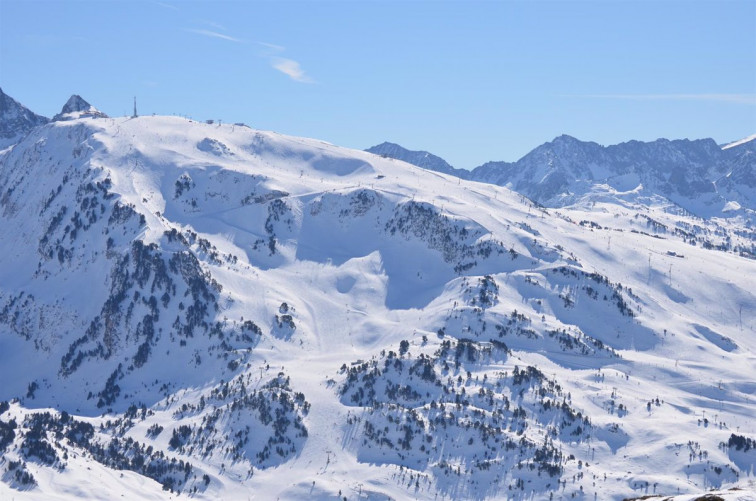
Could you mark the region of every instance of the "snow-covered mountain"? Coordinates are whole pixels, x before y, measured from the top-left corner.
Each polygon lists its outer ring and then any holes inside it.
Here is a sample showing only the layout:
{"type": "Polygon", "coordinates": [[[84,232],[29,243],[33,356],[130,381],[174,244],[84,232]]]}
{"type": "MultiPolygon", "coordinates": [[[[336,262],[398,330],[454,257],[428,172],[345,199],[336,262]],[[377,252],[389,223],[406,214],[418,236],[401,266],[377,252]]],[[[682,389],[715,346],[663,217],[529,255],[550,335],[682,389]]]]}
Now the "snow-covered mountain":
{"type": "Polygon", "coordinates": [[[490,162],[473,170],[471,179],[507,186],[546,206],[559,207],[573,204],[587,197],[595,200],[597,196],[662,196],[694,214],[705,217],[727,212],[728,204],[734,202],[752,209],[756,208],[753,171],[756,161],[749,142],[727,149],[720,148],[712,139],[693,140],[671,140],[662,139],[652,142],[631,141],[606,147],[590,142],[583,142],[569,136],[561,136],[540,146],[515,163],[490,162]]]}
{"type": "Polygon", "coordinates": [[[488,162],[470,171],[453,168],[440,158],[425,152],[410,152],[397,145],[386,143],[366,150],[405,161],[427,169],[450,174],[463,178],[508,187],[547,207],[562,207],[604,200],[639,202],[645,204],[670,202],[699,217],[730,217],[744,214],[741,208],[748,209],[747,217],[751,220],[756,209],[756,142],[752,137],[720,147],[711,139],[693,140],[659,140],[652,142],[631,141],[606,147],[563,135],[538,147],[516,162],[488,162]]]}
{"type": "Polygon", "coordinates": [[[367,149],[365,151],[386,157],[397,159],[430,170],[447,174],[466,179],[470,176],[470,171],[463,169],[454,168],[443,159],[426,151],[417,151],[409,150],[397,144],[388,142],[384,142],[380,144],[367,149]]]}
{"type": "Polygon", "coordinates": [[[588,206],[545,209],[505,187],[463,180],[374,154],[240,126],[201,123],[177,117],[109,118],[93,115],[40,125],[0,158],[0,498],[37,499],[170,498],[351,499],[616,499],[655,495],[697,495],[714,488],[724,499],[752,499],[756,448],[756,403],[753,399],[756,356],[756,234],[738,218],[702,219],[657,207],[598,201],[588,206]]]}
{"type": "Polygon", "coordinates": [[[4,149],[14,144],[30,131],[31,129],[48,122],[47,118],[35,114],[6,94],[0,88],[0,150],[4,149]]]}

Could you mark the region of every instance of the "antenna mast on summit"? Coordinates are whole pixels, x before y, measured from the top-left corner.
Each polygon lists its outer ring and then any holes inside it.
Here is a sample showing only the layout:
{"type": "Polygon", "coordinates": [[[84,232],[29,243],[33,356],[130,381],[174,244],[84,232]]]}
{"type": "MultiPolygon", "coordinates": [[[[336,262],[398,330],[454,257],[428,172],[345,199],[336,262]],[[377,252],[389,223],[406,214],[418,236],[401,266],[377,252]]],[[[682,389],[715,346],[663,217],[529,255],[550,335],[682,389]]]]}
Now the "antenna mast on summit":
{"type": "Polygon", "coordinates": [[[136,118],[138,117],[137,110],[136,101],[136,97],[134,97],[134,109],[133,113],[132,118],[136,118]]]}

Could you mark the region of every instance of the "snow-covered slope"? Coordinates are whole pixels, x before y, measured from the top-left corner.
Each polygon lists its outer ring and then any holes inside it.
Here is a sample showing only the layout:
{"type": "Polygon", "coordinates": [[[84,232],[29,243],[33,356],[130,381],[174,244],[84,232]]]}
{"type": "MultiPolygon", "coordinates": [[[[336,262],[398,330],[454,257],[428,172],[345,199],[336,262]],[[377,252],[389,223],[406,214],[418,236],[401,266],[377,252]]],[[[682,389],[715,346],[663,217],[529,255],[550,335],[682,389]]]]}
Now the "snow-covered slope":
{"type": "Polygon", "coordinates": [[[753,232],[734,221],[714,222],[653,207],[603,202],[546,210],[504,187],[466,181],[365,152],[233,125],[210,125],[174,117],[105,118],[92,116],[44,124],[0,156],[0,402],[0,471],[0,497],[22,499],[166,498],[177,493],[202,499],[309,499],[566,498],[612,499],[657,494],[693,494],[717,488],[729,499],[752,499],[756,428],[754,369],[756,365],[756,267],[753,232]]]}
{"type": "Polygon", "coordinates": [[[33,128],[48,122],[47,118],[35,114],[6,94],[0,88],[0,151],[16,143],[33,128]]]}
{"type": "Polygon", "coordinates": [[[756,134],[754,134],[739,140],[726,144],[722,146],[722,149],[725,150],[738,146],[742,145],[746,143],[750,143],[756,140],[756,134]]]}

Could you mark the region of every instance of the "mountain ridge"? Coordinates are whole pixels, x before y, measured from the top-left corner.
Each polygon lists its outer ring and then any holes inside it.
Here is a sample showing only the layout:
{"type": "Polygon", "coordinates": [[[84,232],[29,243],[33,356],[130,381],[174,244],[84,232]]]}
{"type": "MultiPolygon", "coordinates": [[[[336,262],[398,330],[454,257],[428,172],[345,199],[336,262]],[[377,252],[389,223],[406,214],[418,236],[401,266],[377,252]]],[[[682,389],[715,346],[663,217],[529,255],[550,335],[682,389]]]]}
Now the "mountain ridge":
{"type": "MultiPolygon", "coordinates": [[[[756,153],[752,136],[720,147],[712,139],[678,140],[658,139],[652,142],[630,141],[604,147],[593,142],[588,142],[563,134],[552,141],[542,144],[515,162],[490,161],[469,171],[455,168],[441,158],[426,151],[411,151],[395,143],[383,142],[364,151],[405,161],[414,165],[461,178],[507,186],[545,206],[557,207],[579,203],[586,203],[609,196],[626,200],[628,192],[645,200],[655,197],[663,197],[687,211],[703,217],[744,215],[743,209],[751,210],[745,216],[751,218],[756,207],[756,153]]],[[[1,94],[7,110],[0,117],[0,134],[6,147],[16,142],[33,128],[49,120],[35,115],[7,95],[1,94]]],[[[52,121],[86,117],[108,117],[78,95],[72,95],[52,121]]]]}
{"type": "MultiPolygon", "coordinates": [[[[577,203],[584,199],[605,196],[607,190],[619,195],[633,191],[645,197],[662,196],[688,211],[705,217],[734,215],[730,208],[733,204],[753,210],[756,205],[753,142],[746,140],[735,142],[724,148],[719,147],[712,139],[678,140],[658,139],[652,142],[630,141],[609,146],[602,146],[594,142],[586,142],[567,135],[563,135],[536,148],[515,162],[490,161],[459,177],[509,187],[543,205],[556,208],[577,203]]],[[[436,161],[424,165],[405,153],[395,157],[422,167],[455,175],[455,171],[436,161]]],[[[387,150],[383,154],[392,156],[391,151],[387,150]]]]}

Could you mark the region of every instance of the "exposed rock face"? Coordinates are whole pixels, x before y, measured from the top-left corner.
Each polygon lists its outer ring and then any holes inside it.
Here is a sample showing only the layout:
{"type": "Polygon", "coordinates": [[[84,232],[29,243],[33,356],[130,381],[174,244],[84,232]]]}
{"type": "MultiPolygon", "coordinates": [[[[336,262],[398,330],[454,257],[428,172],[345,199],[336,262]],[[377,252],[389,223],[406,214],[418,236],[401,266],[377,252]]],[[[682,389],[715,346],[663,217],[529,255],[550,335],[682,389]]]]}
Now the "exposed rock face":
{"type": "Polygon", "coordinates": [[[6,147],[16,143],[31,130],[39,125],[43,125],[49,121],[46,117],[41,116],[34,113],[6,94],[0,88],[0,150],[6,147]]]}
{"type": "Polygon", "coordinates": [[[81,96],[74,94],[69,99],[62,108],[61,112],[54,116],[52,121],[61,121],[70,120],[87,117],[96,118],[107,118],[107,115],[100,111],[85,100],[81,96]]]}

